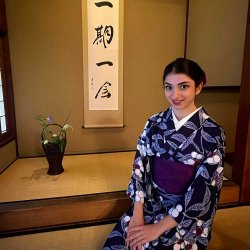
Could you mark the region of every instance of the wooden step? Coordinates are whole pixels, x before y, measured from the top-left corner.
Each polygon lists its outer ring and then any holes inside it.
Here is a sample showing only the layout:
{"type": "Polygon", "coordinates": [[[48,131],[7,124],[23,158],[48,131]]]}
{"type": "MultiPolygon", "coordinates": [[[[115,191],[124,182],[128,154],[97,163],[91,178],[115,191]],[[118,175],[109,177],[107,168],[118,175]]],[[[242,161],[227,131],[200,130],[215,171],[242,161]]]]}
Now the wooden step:
{"type": "MultiPolygon", "coordinates": [[[[117,192],[102,193],[96,194],[44,199],[25,201],[10,202],[0,203],[0,237],[8,236],[44,230],[54,230],[58,228],[70,227],[80,225],[88,225],[101,223],[116,220],[131,206],[131,200],[125,193],[125,191],[115,191],[117,192]]],[[[239,193],[240,189],[238,185],[231,181],[224,181],[220,201],[220,206],[237,203],[239,200],[239,193]]]]}

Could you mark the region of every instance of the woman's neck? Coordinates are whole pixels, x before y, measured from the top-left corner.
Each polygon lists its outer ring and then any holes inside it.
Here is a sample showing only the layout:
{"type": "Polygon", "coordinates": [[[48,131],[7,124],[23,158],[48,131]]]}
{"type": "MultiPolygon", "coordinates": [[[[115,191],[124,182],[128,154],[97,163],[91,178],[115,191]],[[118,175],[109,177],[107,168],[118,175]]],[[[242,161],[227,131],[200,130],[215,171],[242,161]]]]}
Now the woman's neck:
{"type": "Polygon", "coordinates": [[[195,105],[193,106],[183,110],[173,109],[173,111],[175,115],[179,122],[181,120],[196,110],[197,110],[196,106],[195,105]]]}

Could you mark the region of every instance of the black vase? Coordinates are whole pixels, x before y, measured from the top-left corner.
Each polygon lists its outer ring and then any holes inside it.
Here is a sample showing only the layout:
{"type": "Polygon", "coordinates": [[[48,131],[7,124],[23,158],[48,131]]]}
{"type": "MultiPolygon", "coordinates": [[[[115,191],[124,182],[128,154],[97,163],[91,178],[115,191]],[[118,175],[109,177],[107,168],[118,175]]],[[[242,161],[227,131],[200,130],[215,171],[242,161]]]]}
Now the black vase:
{"type": "Polygon", "coordinates": [[[66,133],[61,125],[53,123],[45,125],[41,133],[42,144],[43,150],[49,164],[49,168],[47,172],[48,175],[58,175],[64,172],[64,169],[62,165],[62,162],[67,141],[66,137],[66,133]],[[55,134],[59,135],[57,136],[59,137],[54,138],[50,135],[54,135],[55,134]],[[44,143],[47,139],[47,143],[45,145],[44,143]]]}
{"type": "MultiPolygon", "coordinates": [[[[64,169],[62,165],[62,159],[63,161],[65,147],[64,146],[62,153],[60,147],[56,144],[50,143],[46,143],[48,144],[42,144],[43,149],[49,165],[49,168],[47,172],[48,175],[58,175],[64,172],[64,169]]],[[[65,140],[65,144],[66,146],[66,142],[65,140]]]]}

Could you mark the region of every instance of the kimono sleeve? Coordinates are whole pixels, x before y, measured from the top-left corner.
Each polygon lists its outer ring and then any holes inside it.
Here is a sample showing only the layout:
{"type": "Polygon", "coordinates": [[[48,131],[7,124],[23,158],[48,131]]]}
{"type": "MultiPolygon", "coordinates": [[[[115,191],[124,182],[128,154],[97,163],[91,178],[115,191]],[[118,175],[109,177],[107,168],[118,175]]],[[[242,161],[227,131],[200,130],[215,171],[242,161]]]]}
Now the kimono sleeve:
{"type": "Polygon", "coordinates": [[[224,139],[225,137],[223,132],[220,138],[220,142],[212,148],[205,159],[201,163],[198,169],[194,180],[188,189],[186,193],[182,196],[180,200],[174,207],[169,210],[169,215],[178,223],[180,228],[191,230],[192,232],[196,230],[198,224],[200,232],[206,234],[209,230],[202,231],[201,228],[211,228],[212,221],[216,210],[219,198],[223,180],[224,151],[224,139]]]}
{"type": "Polygon", "coordinates": [[[147,191],[149,188],[149,182],[150,174],[149,176],[150,166],[150,156],[151,152],[150,141],[150,129],[152,121],[149,119],[146,124],[141,135],[140,136],[137,143],[137,148],[133,165],[132,170],[132,174],[130,182],[128,186],[127,193],[133,201],[134,202],[139,202],[144,203],[144,198],[147,197],[147,191]]]}

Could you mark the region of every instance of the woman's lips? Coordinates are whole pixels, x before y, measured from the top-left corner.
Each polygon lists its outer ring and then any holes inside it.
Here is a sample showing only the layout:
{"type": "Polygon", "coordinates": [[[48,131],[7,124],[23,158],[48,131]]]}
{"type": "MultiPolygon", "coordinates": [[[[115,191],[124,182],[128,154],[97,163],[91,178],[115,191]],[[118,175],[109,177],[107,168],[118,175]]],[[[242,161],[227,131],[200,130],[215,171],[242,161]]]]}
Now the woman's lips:
{"type": "Polygon", "coordinates": [[[183,100],[172,100],[172,103],[177,106],[181,104],[183,100]]]}

